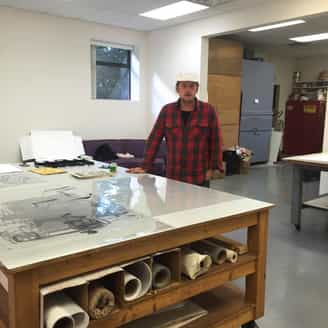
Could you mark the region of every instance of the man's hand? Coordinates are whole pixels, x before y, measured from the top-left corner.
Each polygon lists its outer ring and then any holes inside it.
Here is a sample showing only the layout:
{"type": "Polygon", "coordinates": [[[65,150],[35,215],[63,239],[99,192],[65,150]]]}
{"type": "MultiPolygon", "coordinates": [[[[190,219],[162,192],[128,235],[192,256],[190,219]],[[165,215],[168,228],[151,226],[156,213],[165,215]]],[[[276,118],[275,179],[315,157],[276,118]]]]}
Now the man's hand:
{"type": "Polygon", "coordinates": [[[138,167],[134,167],[136,168],[131,168],[126,171],[127,173],[140,174],[146,173],[146,170],[142,169],[144,168],[138,167]]]}
{"type": "Polygon", "coordinates": [[[209,181],[211,179],[212,175],[212,170],[207,170],[206,175],[206,179],[205,177],[206,181],[209,181]]]}

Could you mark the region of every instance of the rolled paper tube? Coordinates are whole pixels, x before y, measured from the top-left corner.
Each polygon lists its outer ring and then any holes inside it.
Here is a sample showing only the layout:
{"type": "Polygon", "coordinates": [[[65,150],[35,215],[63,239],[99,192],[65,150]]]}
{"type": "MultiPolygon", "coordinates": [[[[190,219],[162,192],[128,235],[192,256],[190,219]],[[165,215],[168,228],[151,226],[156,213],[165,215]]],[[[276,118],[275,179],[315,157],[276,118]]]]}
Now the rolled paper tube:
{"type": "Polygon", "coordinates": [[[196,279],[199,276],[207,272],[211,266],[212,265],[212,261],[210,256],[209,255],[201,254],[189,248],[184,248],[181,250],[182,260],[182,272],[187,276],[192,279],[196,279]]]}
{"type": "Polygon", "coordinates": [[[152,285],[154,289],[158,289],[166,287],[171,281],[171,272],[169,268],[168,267],[156,262],[153,263],[152,272],[152,285]]]}
{"type": "Polygon", "coordinates": [[[128,266],[124,269],[136,277],[141,281],[141,290],[137,298],[139,298],[145,295],[150,289],[152,285],[152,272],[150,266],[145,262],[141,261],[128,266]]]}
{"type": "Polygon", "coordinates": [[[87,313],[77,304],[63,292],[55,292],[57,293],[50,294],[45,297],[44,312],[45,328],[86,328],[89,324],[89,317],[87,313]]]}
{"type": "Polygon", "coordinates": [[[228,262],[232,263],[236,263],[238,260],[238,256],[237,252],[233,251],[229,249],[224,249],[226,250],[227,260],[228,262]]]}
{"type": "Polygon", "coordinates": [[[89,287],[89,302],[88,312],[89,314],[92,319],[100,319],[106,317],[113,309],[115,305],[115,298],[113,293],[109,290],[101,286],[97,285],[94,285],[89,287]]]}
{"type": "Polygon", "coordinates": [[[204,240],[205,241],[201,241],[193,243],[192,243],[190,247],[200,253],[209,255],[214,263],[218,264],[222,264],[226,261],[227,257],[226,250],[219,246],[211,242],[204,240]]]}
{"type": "Polygon", "coordinates": [[[130,273],[126,271],[124,273],[124,300],[127,301],[132,301],[138,298],[141,292],[142,287],[142,283],[140,279],[130,273]]]}

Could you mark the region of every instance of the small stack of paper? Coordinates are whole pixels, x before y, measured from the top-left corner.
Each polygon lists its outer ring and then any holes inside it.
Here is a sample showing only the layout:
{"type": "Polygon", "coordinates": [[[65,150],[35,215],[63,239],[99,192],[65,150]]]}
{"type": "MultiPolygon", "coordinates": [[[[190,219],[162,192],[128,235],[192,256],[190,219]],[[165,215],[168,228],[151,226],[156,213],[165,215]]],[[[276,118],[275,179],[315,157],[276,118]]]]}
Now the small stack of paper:
{"type": "Polygon", "coordinates": [[[21,172],[22,170],[22,169],[13,165],[9,164],[0,164],[0,174],[11,173],[21,172]]]}
{"type": "Polygon", "coordinates": [[[61,174],[66,172],[66,171],[60,168],[54,168],[44,167],[42,168],[35,168],[30,170],[31,172],[42,175],[46,175],[61,174]]]}

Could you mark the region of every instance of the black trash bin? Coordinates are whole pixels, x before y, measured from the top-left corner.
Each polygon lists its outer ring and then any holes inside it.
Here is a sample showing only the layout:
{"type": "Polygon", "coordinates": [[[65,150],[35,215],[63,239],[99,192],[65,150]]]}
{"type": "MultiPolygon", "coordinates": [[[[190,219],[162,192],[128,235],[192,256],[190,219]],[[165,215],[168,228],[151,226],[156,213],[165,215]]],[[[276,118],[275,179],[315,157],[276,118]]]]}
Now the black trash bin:
{"type": "Polygon", "coordinates": [[[236,151],[232,150],[228,150],[223,152],[223,161],[226,162],[226,175],[240,174],[240,163],[241,159],[236,153],[236,151]]]}

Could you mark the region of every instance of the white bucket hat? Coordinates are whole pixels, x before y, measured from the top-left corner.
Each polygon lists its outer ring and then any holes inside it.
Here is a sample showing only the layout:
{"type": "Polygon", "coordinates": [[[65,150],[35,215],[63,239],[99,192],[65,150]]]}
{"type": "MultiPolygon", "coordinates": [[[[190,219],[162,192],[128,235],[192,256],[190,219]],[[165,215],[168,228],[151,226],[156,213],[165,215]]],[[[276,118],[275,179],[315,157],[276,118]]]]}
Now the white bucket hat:
{"type": "Polygon", "coordinates": [[[199,78],[198,74],[194,73],[178,73],[176,81],[179,82],[194,82],[199,83],[199,78]]]}

